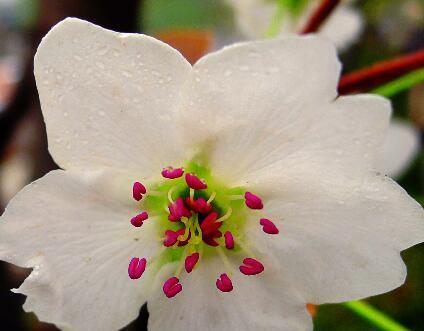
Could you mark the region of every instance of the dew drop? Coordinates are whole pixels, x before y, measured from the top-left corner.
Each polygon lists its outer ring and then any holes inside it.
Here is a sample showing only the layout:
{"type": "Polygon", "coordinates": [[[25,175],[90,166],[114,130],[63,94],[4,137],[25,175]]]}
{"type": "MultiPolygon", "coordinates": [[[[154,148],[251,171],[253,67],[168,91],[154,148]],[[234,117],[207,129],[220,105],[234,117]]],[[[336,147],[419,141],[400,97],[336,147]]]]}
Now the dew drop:
{"type": "Polygon", "coordinates": [[[105,114],[105,112],[101,110],[99,110],[98,113],[99,116],[104,116],[105,114]]]}
{"type": "Polygon", "coordinates": [[[241,66],[238,68],[242,71],[249,71],[250,70],[249,66],[241,66]]]}
{"type": "Polygon", "coordinates": [[[132,73],[131,73],[127,71],[123,71],[123,73],[122,73],[125,77],[130,78],[133,76],[132,73]]]}
{"type": "Polygon", "coordinates": [[[226,70],[224,73],[225,76],[228,77],[232,74],[232,71],[230,70],[226,70]]]}

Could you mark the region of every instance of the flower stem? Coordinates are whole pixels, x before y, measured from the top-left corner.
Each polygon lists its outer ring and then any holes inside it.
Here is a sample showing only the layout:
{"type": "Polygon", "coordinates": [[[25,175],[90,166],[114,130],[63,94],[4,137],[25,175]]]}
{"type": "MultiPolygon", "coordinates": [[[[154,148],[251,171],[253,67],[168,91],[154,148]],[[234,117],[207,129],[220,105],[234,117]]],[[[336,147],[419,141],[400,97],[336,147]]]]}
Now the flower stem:
{"type": "Polygon", "coordinates": [[[318,31],[321,26],[331,14],[340,2],[340,0],[322,0],[320,4],[312,14],[308,20],[305,26],[301,29],[300,33],[302,34],[313,33],[318,31]]]}
{"type": "Polygon", "coordinates": [[[381,95],[387,97],[391,97],[404,91],[414,86],[424,82],[424,69],[420,69],[415,71],[389,83],[379,87],[373,90],[372,93],[381,95]]]}
{"type": "Polygon", "coordinates": [[[342,76],[339,85],[339,94],[347,94],[355,92],[363,92],[368,91],[374,88],[396,79],[402,76],[424,67],[424,49],[386,61],[379,62],[371,66],[342,76]]]}
{"type": "Polygon", "coordinates": [[[363,301],[351,301],[353,302],[348,302],[344,304],[347,308],[354,312],[361,317],[368,321],[376,327],[377,327],[381,330],[388,331],[411,331],[404,327],[380,311],[363,301]]]}
{"type": "Polygon", "coordinates": [[[280,0],[277,3],[277,7],[275,12],[273,16],[269,27],[265,33],[265,37],[267,38],[271,38],[275,37],[279,34],[281,27],[282,21],[284,16],[285,8],[286,10],[284,1],[280,0]]]}

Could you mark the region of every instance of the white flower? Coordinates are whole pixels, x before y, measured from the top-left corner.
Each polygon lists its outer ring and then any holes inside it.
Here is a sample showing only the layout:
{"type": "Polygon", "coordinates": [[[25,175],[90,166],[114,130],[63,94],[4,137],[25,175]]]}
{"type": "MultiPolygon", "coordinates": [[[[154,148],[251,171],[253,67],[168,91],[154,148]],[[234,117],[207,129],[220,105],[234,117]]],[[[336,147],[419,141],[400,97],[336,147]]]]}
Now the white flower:
{"type": "Polygon", "coordinates": [[[235,45],[204,57],[192,68],[177,51],[154,39],[143,35],[113,33],[78,19],[68,19],[58,24],[43,40],[35,57],[35,73],[48,134],[51,154],[64,170],[54,171],[23,189],[10,203],[0,222],[0,255],[5,261],[35,269],[17,291],[26,295],[25,309],[65,330],[118,330],[136,317],[142,304],[148,301],[149,330],[303,330],[312,330],[312,323],[304,305],[359,299],[391,290],[404,282],[406,269],[399,252],[424,240],[423,209],[391,180],[375,173],[373,165],[390,118],[390,104],[385,98],[368,95],[337,97],[336,89],[341,68],[334,47],[328,42],[317,37],[290,37],[235,45]]]}
{"type": "MultiPolygon", "coordinates": [[[[234,8],[235,16],[239,27],[241,31],[246,37],[255,39],[264,37],[271,24],[273,17],[278,9],[278,0],[225,0],[229,5],[234,8]]],[[[343,4],[338,6],[321,28],[319,34],[330,39],[337,47],[340,51],[344,50],[356,41],[362,30],[362,18],[360,14],[349,5],[350,0],[345,0],[343,4]]],[[[282,32],[297,33],[302,29],[320,1],[316,0],[297,0],[295,1],[287,1],[288,5],[293,7],[292,10],[285,11],[282,19],[280,31],[282,32]]]]}

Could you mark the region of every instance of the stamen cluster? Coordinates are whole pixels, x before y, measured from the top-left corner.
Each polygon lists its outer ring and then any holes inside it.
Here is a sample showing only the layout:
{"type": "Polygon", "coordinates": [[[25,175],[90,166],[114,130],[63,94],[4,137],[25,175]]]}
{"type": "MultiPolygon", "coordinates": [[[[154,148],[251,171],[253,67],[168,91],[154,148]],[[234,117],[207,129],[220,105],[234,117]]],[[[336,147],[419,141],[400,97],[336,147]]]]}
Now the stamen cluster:
{"type": "MultiPolygon", "coordinates": [[[[238,248],[252,256],[251,252],[242,244],[242,240],[234,235],[232,231],[228,230],[223,233],[222,229],[225,222],[233,222],[237,220],[232,219],[233,210],[230,205],[224,213],[219,206],[214,203],[218,193],[213,192],[208,196],[202,192],[209,188],[204,179],[199,178],[195,173],[185,172],[183,168],[166,167],[161,173],[166,180],[174,180],[184,176],[186,189],[178,192],[177,197],[173,196],[176,190],[174,185],[167,191],[167,219],[169,226],[163,233],[162,243],[165,248],[172,249],[184,247],[184,252],[180,262],[180,267],[176,274],[168,279],[163,286],[163,291],[168,298],[172,298],[183,290],[179,278],[183,267],[188,274],[192,272],[202,258],[203,247],[210,247],[216,248],[226,267],[230,269],[227,273],[222,273],[216,281],[216,288],[223,292],[231,292],[234,288],[230,277],[232,269],[224,251],[230,252],[238,248]]],[[[248,276],[256,275],[264,271],[264,265],[253,257],[246,257],[238,268],[241,273],[248,276]]],[[[247,191],[244,195],[228,196],[228,200],[232,201],[239,200],[244,200],[245,207],[258,210],[263,208],[263,203],[259,196],[247,191]]],[[[139,279],[145,271],[147,264],[147,259],[134,257],[130,262],[128,269],[130,279],[139,279]]],[[[278,229],[272,221],[262,217],[259,222],[264,232],[268,234],[279,234],[278,229]]],[[[142,200],[143,196],[149,194],[144,185],[136,181],[133,185],[133,198],[137,201],[142,200]]],[[[139,229],[149,217],[148,211],[143,211],[131,219],[131,224],[139,229]]]]}

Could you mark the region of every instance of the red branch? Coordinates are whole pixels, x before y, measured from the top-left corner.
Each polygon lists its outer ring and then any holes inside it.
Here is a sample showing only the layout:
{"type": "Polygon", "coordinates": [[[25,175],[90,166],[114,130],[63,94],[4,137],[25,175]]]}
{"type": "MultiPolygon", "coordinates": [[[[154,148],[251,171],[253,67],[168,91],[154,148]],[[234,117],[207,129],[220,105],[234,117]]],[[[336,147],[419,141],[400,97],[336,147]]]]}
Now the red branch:
{"type": "Polygon", "coordinates": [[[326,20],[340,2],[340,0],[322,0],[321,3],[312,14],[304,28],[299,32],[302,34],[312,33],[317,32],[320,27],[326,20]]]}
{"type": "Polygon", "coordinates": [[[342,76],[339,85],[339,94],[348,94],[354,92],[365,92],[391,81],[415,70],[424,67],[424,49],[423,49],[416,52],[389,60],[379,62],[369,67],[342,76]]]}

